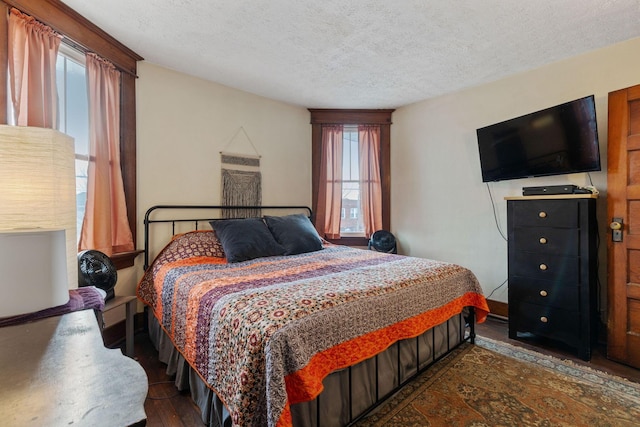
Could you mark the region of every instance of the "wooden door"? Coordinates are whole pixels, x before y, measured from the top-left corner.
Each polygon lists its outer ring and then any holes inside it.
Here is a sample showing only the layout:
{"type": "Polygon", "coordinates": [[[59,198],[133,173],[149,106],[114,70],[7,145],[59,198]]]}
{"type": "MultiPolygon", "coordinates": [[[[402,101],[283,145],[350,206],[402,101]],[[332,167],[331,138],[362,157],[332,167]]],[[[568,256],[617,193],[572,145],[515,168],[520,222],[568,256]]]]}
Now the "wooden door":
{"type": "Polygon", "coordinates": [[[607,237],[608,245],[608,295],[607,358],[640,368],[640,85],[609,93],[607,212],[611,228],[607,237]],[[616,221],[621,223],[620,233],[613,233],[617,227],[616,221]]]}

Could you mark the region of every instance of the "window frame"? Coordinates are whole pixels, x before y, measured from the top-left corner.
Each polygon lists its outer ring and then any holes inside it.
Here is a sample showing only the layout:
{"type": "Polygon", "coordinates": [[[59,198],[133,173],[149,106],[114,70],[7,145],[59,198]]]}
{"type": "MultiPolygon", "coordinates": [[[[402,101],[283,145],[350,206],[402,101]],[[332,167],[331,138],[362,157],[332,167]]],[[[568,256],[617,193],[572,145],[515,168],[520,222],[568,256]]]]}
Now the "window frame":
{"type": "MultiPolygon", "coordinates": [[[[310,122],[312,126],[312,207],[314,214],[317,209],[317,198],[319,187],[320,166],[322,155],[322,126],[332,124],[350,125],[371,124],[380,125],[380,170],[382,193],[382,213],[383,229],[390,230],[390,127],[392,123],[391,117],[394,109],[310,109],[310,122]]],[[[364,237],[354,237],[344,236],[339,239],[327,239],[331,242],[351,246],[367,246],[369,240],[364,237]]]]}
{"type": "MultiPolygon", "coordinates": [[[[135,80],[137,76],[137,62],[144,59],[122,44],[71,8],[58,0],[0,0],[0,12],[7,16],[11,6],[49,26],[64,36],[64,42],[72,45],[82,51],[91,51],[113,63],[121,73],[121,112],[120,116],[121,126],[120,134],[121,166],[127,210],[127,214],[134,241],[134,247],[136,247],[137,212],[136,201],[136,123],[135,80]]],[[[8,69],[8,19],[0,19],[0,123],[7,124],[8,69]]],[[[143,251],[135,250],[133,251],[113,254],[111,260],[118,269],[133,266],[135,257],[143,251]]]]}

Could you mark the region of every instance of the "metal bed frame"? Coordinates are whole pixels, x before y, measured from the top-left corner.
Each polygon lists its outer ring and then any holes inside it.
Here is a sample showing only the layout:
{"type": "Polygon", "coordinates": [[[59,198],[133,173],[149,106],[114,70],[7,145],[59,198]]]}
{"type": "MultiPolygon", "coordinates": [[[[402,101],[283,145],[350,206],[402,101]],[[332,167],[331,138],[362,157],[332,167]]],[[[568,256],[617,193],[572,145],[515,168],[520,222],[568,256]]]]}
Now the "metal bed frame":
{"type": "MultiPolygon", "coordinates": [[[[379,364],[379,354],[373,357],[375,366],[375,402],[359,414],[354,414],[353,377],[352,370],[356,365],[347,368],[349,412],[347,426],[353,425],[368,415],[389,397],[463,343],[469,340],[470,344],[475,344],[475,309],[467,306],[467,313],[463,312],[428,330],[424,334],[431,332],[432,344],[430,348],[432,352],[431,361],[420,363],[420,336],[394,343],[387,351],[395,351],[396,362],[395,362],[397,385],[394,380],[393,388],[382,395],[380,391],[379,364]],[[401,346],[412,340],[415,340],[415,367],[409,367],[416,372],[403,376],[401,357],[401,346]],[[435,329],[446,328],[446,346],[436,355],[436,338],[435,329]],[[450,323],[456,316],[459,318],[457,336],[457,342],[451,342],[452,334],[450,330],[450,323]]],[[[146,211],[144,219],[144,269],[149,268],[150,234],[150,225],[156,223],[172,223],[172,235],[175,234],[176,223],[186,223],[190,222],[194,224],[194,230],[198,230],[199,224],[224,217],[195,218],[150,219],[153,213],[162,210],[238,210],[257,209],[261,210],[300,211],[306,212],[309,219],[313,218],[313,211],[308,206],[230,206],[208,205],[156,205],[146,211]]],[[[291,409],[298,405],[315,405],[315,426],[325,426],[322,420],[321,399],[326,399],[324,391],[315,400],[295,405],[291,409]]],[[[212,409],[211,413],[218,412],[219,417],[222,411],[219,407],[217,412],[212,409]]],[[[227,424],[221,422],[221,426],[227,424]]]]}
{"type": "Polygon", "coordinates": [[[209,205],[156,205],[148,209],[145,214],[144,221],[144,271],[149,267],[149,247],[150,225],[154,223],[172,223],[172,234],[175,234],[175,227],[176,223],[194,223],[194,230],[198,230],[198,227],[201,222],[208,222],[212,220],[225,219],[220,217],[210,218],[191,218],[169,219],[151,219],[152,212],[160,210],[183,210],[187,211],[192,210],[281,210],[289,210],[293,211],[298,210],[307,212],[310,219],[313,219],[311,207],[303,206],[231,206],[209,205]]]}
{"type": "MultiPolygon", "coordinates": [[[[431,360],[421,366],[420,361],[420,336],[401,341],[397,341],[391,346],[396,357],[395,366],[398,383],[390,390],[380,396],[379,359],[381,353],[373,356],[375,367],[375,390],[376,398],[372,405],[362,412],[354,416],[353,409],[354,403],[352,371],[356,365],[347,367],[348,377],[348,401],[349,421],[347,426],[351,426],[362,420],[403,387],[423,373],[434,364],[449,354],[463,343],[467,341],[474,343],[476,338],[473,332],[465,336],[465,329],[468,325],[471,331],[475,322],[475,313],[473,308],[469,307],[470,311],[468,317],[462,314],[456,315],[460,317],[459,342],[451,343],[451,322],[453,317],[425,332],[430,332],[439,327],[443,327],[446,331],[446,350],[438,354],[436,350],[436,336],[435,332],[431,334],[432,344],[430,348],[432,355],[431,360]],[[415,341],[415,356],[416,366],[411,368],[414,372],[407,376],[402,373],[403,367],[401,359],[401,345],[410,341],[415,341]]],[[[324,392],[315,398],[316,412],[316,426],[323,426],[321,419],[321,407],[320,402],[324,392]]],[[[309,402],[302,403],[307,405],[309,402]]]]}

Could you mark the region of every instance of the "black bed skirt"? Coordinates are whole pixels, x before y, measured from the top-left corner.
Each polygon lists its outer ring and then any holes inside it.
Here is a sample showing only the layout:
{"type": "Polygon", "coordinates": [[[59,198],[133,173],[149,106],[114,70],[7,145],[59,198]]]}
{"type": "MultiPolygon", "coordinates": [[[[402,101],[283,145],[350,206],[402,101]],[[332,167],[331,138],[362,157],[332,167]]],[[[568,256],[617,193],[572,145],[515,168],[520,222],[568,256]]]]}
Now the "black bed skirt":
{"type": "MultiPolygon", "coordinates": [[[[292,405],[291,409],[294,427],[321,427],[346,426],[360,418],[404,384],[455,348],[472,334],[466,326],[466,314],[460,313],[415,338],[399,341],[383,352],[352,367],[334,372],[323,381],[324,391],[313,401],[292,405]]],[[[167,374],[175,377],[175,385],[180,390],[190,390],[192,398],[201,411],[203,423],[212,427],[231,427],[231,421],[228,411],[212,390],[208,388],[175,348],[169,338],[164,332],[151,312],[147,310],[150,337],[159,353],[159,360],[167,365],[167,374]]]]}

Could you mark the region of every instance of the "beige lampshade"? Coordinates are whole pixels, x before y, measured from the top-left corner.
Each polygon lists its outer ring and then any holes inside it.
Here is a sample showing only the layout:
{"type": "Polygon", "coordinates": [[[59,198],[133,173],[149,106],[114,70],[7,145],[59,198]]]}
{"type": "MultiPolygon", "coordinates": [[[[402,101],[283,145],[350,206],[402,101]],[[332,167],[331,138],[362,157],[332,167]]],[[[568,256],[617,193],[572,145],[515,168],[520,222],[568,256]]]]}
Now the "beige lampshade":
{"type": "MultiPolygon", "coordinates": [[[[20,229],[64,229],[66,236],[66,269],[68,288],[77,288],[76,192],[75,187],[75,154],[73,138],[55,130],[42,128],[0,125],[0,231],[20,229]]],[[[19,284],[4,283],[0,271],[0,289],[4,289],[8,286],[19,286],[19,284]]],[[[33,259],[33,265],[37,266],[38,260],[33,259]]]]}

